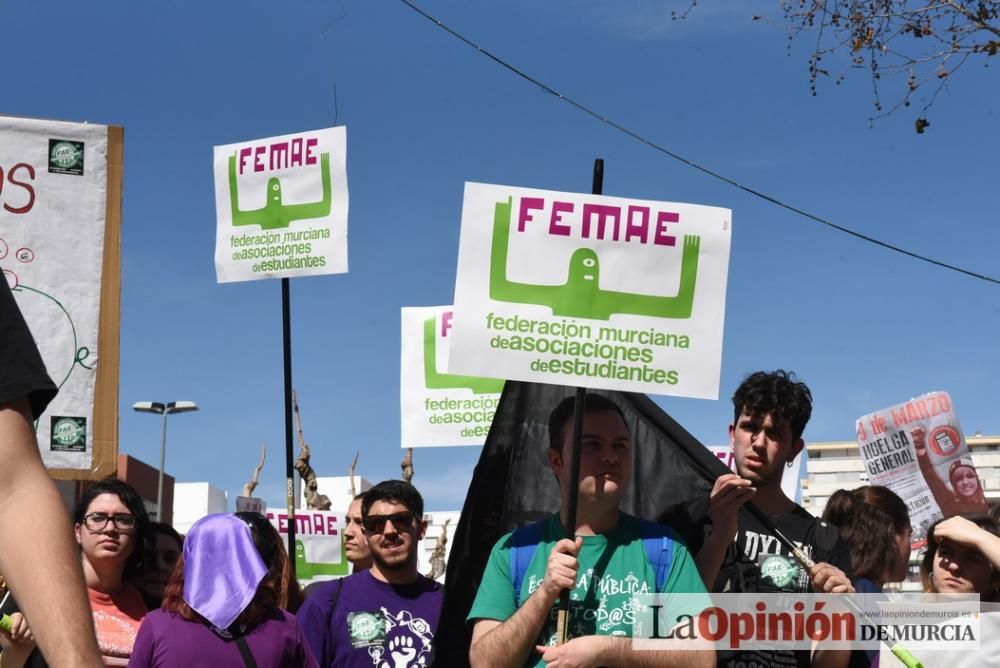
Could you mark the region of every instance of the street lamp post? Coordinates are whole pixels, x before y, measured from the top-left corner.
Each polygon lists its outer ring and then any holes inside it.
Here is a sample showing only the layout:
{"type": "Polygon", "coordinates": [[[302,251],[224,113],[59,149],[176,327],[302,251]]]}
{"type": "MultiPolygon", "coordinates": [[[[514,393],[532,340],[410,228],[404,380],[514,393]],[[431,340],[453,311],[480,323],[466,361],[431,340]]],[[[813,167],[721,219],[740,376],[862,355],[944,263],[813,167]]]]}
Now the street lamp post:
{"type": "Polygon", "coordinates": [[[154,413],[162,415],[161,446],[157,493],[157,521],[162,521],[163,515],[162,510],[163,478],[164,474],[167,428],[167,418],[169,414],[197,411],[198,407],[193,401],[178,401],[165,404],[158,402],[137,402],[133,404],[133,409],[138,412],[154,413]]]}

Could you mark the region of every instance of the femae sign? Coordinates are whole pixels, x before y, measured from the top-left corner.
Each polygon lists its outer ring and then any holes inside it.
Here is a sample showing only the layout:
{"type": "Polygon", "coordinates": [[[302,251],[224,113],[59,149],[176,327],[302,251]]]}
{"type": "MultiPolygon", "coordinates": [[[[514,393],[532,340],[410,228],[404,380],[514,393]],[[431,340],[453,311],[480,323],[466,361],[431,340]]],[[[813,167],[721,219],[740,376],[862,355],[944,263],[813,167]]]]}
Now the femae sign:
{"type": "Polygon", "coordinates": [[[482,445],[491,425],[504,381],[447,373],[453,314],[451,305],[421,308],[402,308],[401,315],[401,442],[403,448],[427,446],[482,445]]]}
{"type": "Polygon", "coordinates": [[[714,399],[718,396],[731,225],[731,210],[691,204],[647,201],[472,183],[465,185],[455,303],[455,324],[448,372],[598,388],[714,399]]]}
{"type": "Polygon", "coordinates": [[[218,282],[226,282],[347,272],[347,223],[348,201],[346,173],[346,128],[337,127],[216,147],[214,162],[217,216],[216,270],[218,282]]]}

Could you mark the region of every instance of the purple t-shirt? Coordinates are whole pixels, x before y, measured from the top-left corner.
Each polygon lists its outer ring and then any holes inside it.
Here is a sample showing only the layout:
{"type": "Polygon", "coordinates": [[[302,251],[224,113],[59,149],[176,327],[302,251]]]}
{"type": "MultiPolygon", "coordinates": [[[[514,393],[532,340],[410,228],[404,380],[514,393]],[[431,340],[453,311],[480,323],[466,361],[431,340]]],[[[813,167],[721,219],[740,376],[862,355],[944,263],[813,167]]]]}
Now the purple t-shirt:
{"type": "MultiPolygon", "coordinates": [[[[222,638],[201,622],[185,620],[175,613],[158,610],[148,614],[144,619],[138,633],[128,666],[132,668],[220,668],[224,666],[244,666],[245,662],[236,643],[222,638]]],[[[251,629],[244,637],[259,668],[274,668],[294,667],[318,668],[302,631],[292,614],[276,608],[269,617],[251,629]]]]}
{"type": "Polygon", "coordinates": [[[443,597],[441,584],[422,576],[410,585],[392,585],[378,580],[367,570],[326,584],[316,589],[298,611],[297,618],[321,668],[369,668],[385,666],[421,668],[432,663],[432,641],[437,628],[443,597]]]}

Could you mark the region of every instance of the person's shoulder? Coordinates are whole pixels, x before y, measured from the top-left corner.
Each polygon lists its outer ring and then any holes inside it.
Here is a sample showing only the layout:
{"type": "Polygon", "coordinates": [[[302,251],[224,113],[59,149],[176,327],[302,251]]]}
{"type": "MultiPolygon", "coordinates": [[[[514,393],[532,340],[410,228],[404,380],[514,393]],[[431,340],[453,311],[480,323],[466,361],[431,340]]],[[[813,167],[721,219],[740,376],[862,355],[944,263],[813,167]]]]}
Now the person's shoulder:
{"type": "MultiPolygon", "coordinates": [[[[773,516],[772,519],[779,528],[787,528],[795,532],[807,534],[807,540],[814,536],[816,531],[821,529],[826,531],[825,527],[833,527],[814,515],[798,504],[794,504],[790,510],[778,516],[773,516]]],[[[836,532],[835,527],[832,531],[836,532]]]]}
{"type": "Polygon", "coordinates": [[[269,621],[272,621],[277,624],[284,626],[299,626],[296,615],[282,608],[275,608],[275,613],[269,617],[269,621]]]}
{"type": "Polygon", "coordinates": [[[674,542],[685,544],[686,542],[680,533],[671,526],[665,523],[652,521],[622,512],[619,519],[618,530],[635,538],[644,540],[652,538],[666,538],[674,542]]]}
{"type": "Polygon", "coordinates": [[[299,611],[313,607],[327,610],[333,603],[335,598],[339,597],[344,588],[352,588],[357,582],[356,578],[362,573],[355,573],[343,577],[315,583],[309,585],[310,592],[300,606],[299,611]]]}
{"type": "Polygon", "coordinates": [[[141,623],[155,630],[160,631],[179,624],[195,623],[187,621],[175,612],[159,609],[155,609],[146,614],[141,623]]]}
{"type": "Polygon", "coordinates": [[[555,514],[538,521],[519,527],[505,534],[495,543],[493,550],[509,550],[513,548],[520,548],[532,545],[537,545],[548,540],[554,542],[561,531],[558,525],[559,515],[555,514]]]}
{"type": "Polygon", "coordinates": [[[422,594],[443,594],[443,585],[439,582],[433,579],[427,577],[421,574],[418,574],[417,586],[422,594]]]}

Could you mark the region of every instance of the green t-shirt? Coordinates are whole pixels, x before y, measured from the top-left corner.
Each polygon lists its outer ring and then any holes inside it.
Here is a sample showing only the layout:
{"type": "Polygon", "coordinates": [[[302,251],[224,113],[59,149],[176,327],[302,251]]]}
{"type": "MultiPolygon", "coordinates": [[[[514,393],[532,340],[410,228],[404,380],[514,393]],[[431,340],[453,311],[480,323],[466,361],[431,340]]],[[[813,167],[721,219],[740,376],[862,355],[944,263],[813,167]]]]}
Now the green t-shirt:
{"type": "MultiPolygon", "coordinates": [[[[569,634],[571,638],[592,635],[632,637],[632,595],[656,593],[655,573],[640,536],[639,520],[622,512],[617,527],[607,534],[584,536],[579,559],[578,579],[570,600],[569,634]]],[[[504,621],[513,615],[517,608],[510,572],[511,533],[500,539],[491,552],[477,595],[467,619],[489,619],[504,621]]],[[[521,583],[521,603],[541,585],[552,547],[566,535],[557,514],[545,520],[541,539],[521,583]]],[[[706,589],[685,544],[674,540],[669,572],[661,592],[705,593],[706,589]]],[[[557,606],[555,604],[539,635],[536,645],[555,645],[557,606]]],[[[533,652],[526,666],[541,665],[541,656],[533,652]]]]}

